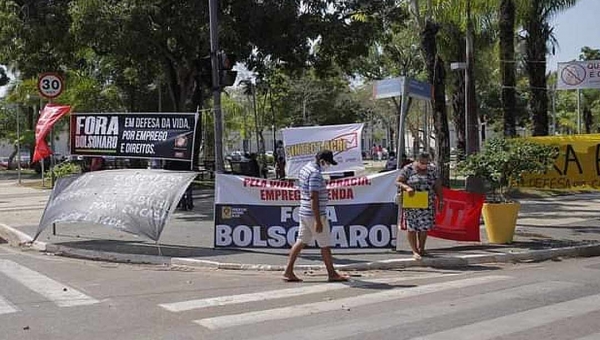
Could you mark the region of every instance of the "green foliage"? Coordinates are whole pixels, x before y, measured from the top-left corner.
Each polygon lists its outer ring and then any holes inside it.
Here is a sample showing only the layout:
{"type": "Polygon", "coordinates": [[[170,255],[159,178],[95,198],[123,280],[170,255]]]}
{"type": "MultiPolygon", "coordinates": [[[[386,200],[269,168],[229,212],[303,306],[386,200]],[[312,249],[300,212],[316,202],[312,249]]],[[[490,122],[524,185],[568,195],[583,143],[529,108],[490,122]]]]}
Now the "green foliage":
{"type": "Polygon", "coordinates": [[[26,1],[0,0],[0,64],[8,65],[17,69],[23,78],[36,77],[40,72],[59,71],[73,62],[73,41],[69,28],[71,23],[68,11],[70,1],[66,0],[48,1],[26,1]]]}
{"type": "Polygon", "coordinates": [[[467,156],[466,160],[458,162],[457,169],[460,174],[467,176],[474,176],[485,180],[491,187],[494,194],[499,196],[500,199],[506,201],[506,195],[509,188],[520,180],[523,174],[528,173],[543,173],[551,167],[558,155],[558,150],[555,146],[549,145],[539,144],[527,139],[517,138],[510,139],[506,138],[494,138],[486,141],[483,150],[478,153],[467,156]]]}
{"type": "Polygon", "coordinates": [[[82,170],[80,165],[76,163],[72,162],[63,162],[55,166],[49,171],[45,173],[45,179],[51,179],[53,173],[56,179],[57,179],[71,175],[81,173],[82,170]]]}

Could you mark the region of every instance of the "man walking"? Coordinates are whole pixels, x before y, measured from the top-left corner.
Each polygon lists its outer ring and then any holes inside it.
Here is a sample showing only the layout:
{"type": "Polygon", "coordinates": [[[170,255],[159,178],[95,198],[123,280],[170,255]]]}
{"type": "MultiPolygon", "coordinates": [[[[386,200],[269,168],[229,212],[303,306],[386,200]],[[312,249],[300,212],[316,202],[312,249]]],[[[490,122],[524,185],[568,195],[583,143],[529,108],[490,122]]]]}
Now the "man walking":
{"type": "Polygon", "coordinates": [[[333,266],[333,260],[330,248],[330,228],[328,220],[326,216],[326,207],[328,200],[328,192],[326,188],[326,184],[322,174],[329,166],[338,164],[333,157],[332,151],[328,150],[320,150],[316,156],[316,160],[307,164],[300,170],[299,177],[299,184],[301,195],[300,207],[299,211],[300,221],[297,241],[291,249],[287,265],[283,277],[284,281],[291,282],[302,282],[293,272],[294,264],[301,250],[308,244],[315,240],[321,249],[321,253],[328,275],[328,281],[333,282],[347,281],[349,277],[343,276],[336,272],[333,266]]]}

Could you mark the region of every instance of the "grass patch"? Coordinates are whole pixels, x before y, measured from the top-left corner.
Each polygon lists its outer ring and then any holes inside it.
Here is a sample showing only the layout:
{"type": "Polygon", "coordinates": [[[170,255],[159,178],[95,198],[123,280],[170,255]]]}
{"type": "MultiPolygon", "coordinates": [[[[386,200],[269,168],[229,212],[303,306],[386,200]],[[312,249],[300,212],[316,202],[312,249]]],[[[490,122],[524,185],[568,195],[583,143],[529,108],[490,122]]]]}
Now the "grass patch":
{"type": "Polygon", "coordinates": [[[41,179],[39,180],[29,180],[26,182],[22,182],[21,184],[22,186],[41,190],[44,189],[51,189],[52,187],[51,183],[52,184],[50,180],[46,180],[42,186],[42,181],[41,179]]]}

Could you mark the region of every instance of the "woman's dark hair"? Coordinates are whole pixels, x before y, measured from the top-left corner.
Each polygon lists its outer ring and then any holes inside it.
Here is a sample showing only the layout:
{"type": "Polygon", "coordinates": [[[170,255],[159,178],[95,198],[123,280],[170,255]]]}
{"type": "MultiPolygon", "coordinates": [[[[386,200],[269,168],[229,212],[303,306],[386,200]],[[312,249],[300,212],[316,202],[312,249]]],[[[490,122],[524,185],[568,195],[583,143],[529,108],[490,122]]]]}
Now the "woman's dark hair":
{"type": "Polygon", "coordinates": [[[424,159],[431,160],[431,155],[427,152],[422,152],[419,154],[417,159],[421,160],[424,159]]]}

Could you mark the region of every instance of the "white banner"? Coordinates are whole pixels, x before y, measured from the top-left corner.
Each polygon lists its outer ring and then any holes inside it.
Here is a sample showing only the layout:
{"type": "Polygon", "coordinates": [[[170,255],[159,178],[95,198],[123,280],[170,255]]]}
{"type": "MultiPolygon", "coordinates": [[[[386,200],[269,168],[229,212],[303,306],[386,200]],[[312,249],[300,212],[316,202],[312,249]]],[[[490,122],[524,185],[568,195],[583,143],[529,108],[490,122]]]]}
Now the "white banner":
{"type": "MultiPolygon", "coordinates": [[[[299,219],[300,192],[296,182],[217,174],[215,200],[215,228],[214,243],[215,247],[270,248],[288,248],[296,241],[299,219]]],[[[329,203],[326,210],[331,229],[331,243],[333,247],[344,248],[379,248],[394,247],[396,234],[397,207],[394,202],[396,191],[395,181],[398,171],[393,171],[369,176],[350,177],[329,181],[327,185],[329,193],[329,203]]]]}
{"type": "Polygon", "coordinates": [[[328,173],[334,173],[348,171],[356,171],[364,169],[362,158],[361,149],[362,131],[364,124],[353,124],[322,126],[290,128],[282,130],[286,157],[286,175],[293,178],[297,177],[300,170],[307,163],[314,160],[317,152],[323,149],[327,149],[331,150],[338,165],[331,167],[328,173]]]}
{"type": "Polygon", "coordinates": [[[557,80],[557,89],[567,90],[572,89],[579,89],[600,88],[600,61],[596,60],[591,61],[578,61],[558,63],[557,80]]]}
{"type": "Polygon", "coordinates": [[[196,176],[195,172],[184,172],[160,170],[138,169],[121,169],[117,170],[96,171],[65,177],[58,180],[47,203],[34,239],[47,227],[55,223],[70,223],[87,222],[106,226],[138,235],[142,235],[157,241],[170,216],[187,188],[196,176]]]}

